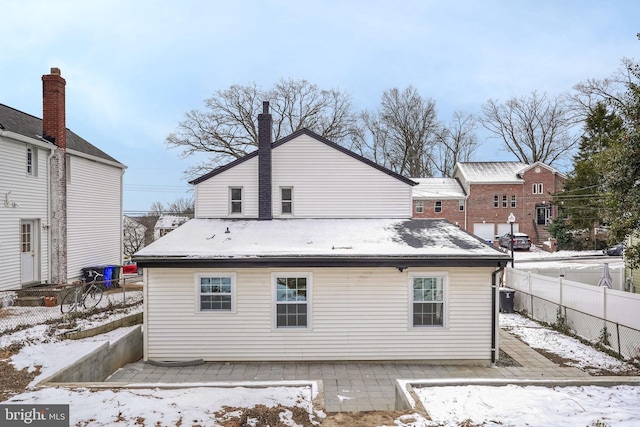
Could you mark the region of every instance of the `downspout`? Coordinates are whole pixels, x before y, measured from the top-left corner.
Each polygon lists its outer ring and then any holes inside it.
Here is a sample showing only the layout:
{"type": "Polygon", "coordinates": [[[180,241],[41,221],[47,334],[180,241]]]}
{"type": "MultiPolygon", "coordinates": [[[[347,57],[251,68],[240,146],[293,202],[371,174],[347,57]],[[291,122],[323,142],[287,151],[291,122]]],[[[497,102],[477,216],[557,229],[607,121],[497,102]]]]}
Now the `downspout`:
{"type": "Polygon", "coordinates": [[[120,213],[120,244],[119,265],[121,266],[123,265],[124,239],[123,232],[124,222],[123,213],[124,215],[123,204],[123,186],[124,174],[126,169],[123,168],[121,172],[120,191],[120,208],[121,206],[120,213]]]}
{"type": "Polygon", "coordinates": [[[54,155],[55,151],[55,146],[50,147],[50,153],[47,158],[47,224],[46,231],[47,229],[47,260],[48,282],[51,282],[52,266],[51,249],[52,251],[51,240],[51,227],[50,229],[51,221],[51,215],[52,217],[51,208],[51,160],[54,155]]]}
{"type": "Polygon", "coordinates": [[[498,274],[504,270],[506,263],[500,262],[498,269],[492,273],[492,281],[491,285],[492,295],[492,310],[491,339],[491,363],[495,363],[497,360],[497,325],[499,320],[498,316],[497,297],[498,288],[497,283],[497,278],[498,274]]]}

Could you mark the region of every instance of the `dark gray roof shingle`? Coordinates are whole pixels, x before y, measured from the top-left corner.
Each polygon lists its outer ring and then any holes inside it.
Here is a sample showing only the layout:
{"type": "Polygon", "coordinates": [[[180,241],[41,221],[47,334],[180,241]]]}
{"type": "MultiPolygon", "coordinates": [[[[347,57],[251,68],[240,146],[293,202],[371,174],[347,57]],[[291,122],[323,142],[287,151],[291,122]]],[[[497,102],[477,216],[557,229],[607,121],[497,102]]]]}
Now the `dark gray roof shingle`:
{"type": "MultiPolygon", "coordinates": [[[[31,138],[37,138],[42,136],[42,119],[20,111],[0,103],[0,129],[16,133],[31,138]]],[[[67,128],[67,148],[86,154],[113,162],[121,163],[67,128]]]]}

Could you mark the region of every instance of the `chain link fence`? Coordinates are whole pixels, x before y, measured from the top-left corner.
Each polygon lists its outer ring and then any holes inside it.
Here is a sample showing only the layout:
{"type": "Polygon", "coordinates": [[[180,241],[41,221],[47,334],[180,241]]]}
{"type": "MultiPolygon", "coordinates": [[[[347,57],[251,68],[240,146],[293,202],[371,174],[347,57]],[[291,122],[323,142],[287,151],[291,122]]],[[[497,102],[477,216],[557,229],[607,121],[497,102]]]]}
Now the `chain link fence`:
{"type": "Polygon", "coordinates": [[[618,354],[626,360],[632,362],[636,365],[640,364],[640,330],[636,329],[577,310],[522,291],[516,291],[514,303],[515,310],[535,320],[551,325],[556,329],[569,335],[575,335],[598,347],[603,348],[618,354]]]}
{"type": "Polygon", "coordinates": [[[107,316],[113,312],[138,306],[142,307],[143,297],[142,277],[126,277],[112,280],[108,283],[102,282],[95,283],[105,287],[104,296],[100,302],[95,308],[88,310],[81,308],[76,312],[63,314],[60,305],[64,297],[71,292],[75,292],[77,287],[85,286],[85,283],[75,283],[70,285],[40,286],[29,288],[0,291],[0,335],[6,334],[28,328],[38,324],[59,325],[68,324],[71,317],[76,317],[103,312],[107,316]]]}

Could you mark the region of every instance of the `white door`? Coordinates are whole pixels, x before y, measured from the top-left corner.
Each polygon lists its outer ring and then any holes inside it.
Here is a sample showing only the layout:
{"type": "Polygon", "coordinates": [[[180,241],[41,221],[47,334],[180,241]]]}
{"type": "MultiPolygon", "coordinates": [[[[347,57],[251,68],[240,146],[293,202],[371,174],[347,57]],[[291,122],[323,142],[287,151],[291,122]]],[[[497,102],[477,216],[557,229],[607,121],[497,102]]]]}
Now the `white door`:
{"type": "MultiPolygon", "coordinates": [[[[501,236],[505,234],[510,233],[511,230],[509,222],[505,224],[498,224],[498,236],[501,236]]],[[[513,227],[513,231],[514,233],[519,232],[519,224],[514,222],[513,227]]]]}
{"type": "Polygon", "coordinates": [[[494,233],[494,223],[474,223],[474,234],[484,240],[488,242],[492,242],[495,238],[494,233]]]}
{"type": "Polygon", "coordinates": [[[21,283],[31,283],[37,280],[35,272],[37,255],[36,248],[36,240],[35,231],[36,233],[35,221],[31,220],[22,220],[20,225],[21,269],[21,283]]]}

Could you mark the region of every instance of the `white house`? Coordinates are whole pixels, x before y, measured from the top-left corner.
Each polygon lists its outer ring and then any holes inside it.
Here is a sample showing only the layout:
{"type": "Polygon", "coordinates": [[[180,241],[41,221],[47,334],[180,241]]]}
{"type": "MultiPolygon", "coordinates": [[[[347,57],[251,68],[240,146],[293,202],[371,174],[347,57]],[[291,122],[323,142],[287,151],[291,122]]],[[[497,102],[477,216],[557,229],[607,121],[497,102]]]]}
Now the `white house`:
{"type": "Polygon", "coordinates": [[[160,215],[154,226],[154,231],[153,235],[155,240],[156,240],[172,231],[189,220],[190,219],[188,216],[168,215],[160,215]]]}
{"type": "Polygon", "coordinates": [[[259,150],[191,182],[196,186],[196,217],[137,253],[134,258],[145,269],[144,360],[179,361],[202,359],[207,361],[346,360],[410,360],[486,364],[497,358],[497,275],[510,258],[447,221],[436,219],[411,219],[413,182],[363,158],[305,129],[271,144],[271,119],[267,105],[259,118],[259,150]]]}
{"type": "Polygon", "coordinates": [[[103,264],[120,264],[122,257],[122,183],[125,166],[65,127],[65,81],[55,67],[49,75],[43,76],[43,120],[0,103],[0,260],[0,289],[15,289],[39,283],[63,283],[81,276],[81,268],[103,264]]]}

